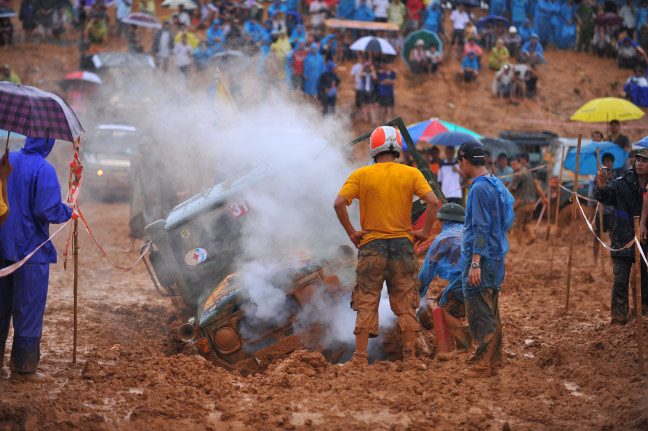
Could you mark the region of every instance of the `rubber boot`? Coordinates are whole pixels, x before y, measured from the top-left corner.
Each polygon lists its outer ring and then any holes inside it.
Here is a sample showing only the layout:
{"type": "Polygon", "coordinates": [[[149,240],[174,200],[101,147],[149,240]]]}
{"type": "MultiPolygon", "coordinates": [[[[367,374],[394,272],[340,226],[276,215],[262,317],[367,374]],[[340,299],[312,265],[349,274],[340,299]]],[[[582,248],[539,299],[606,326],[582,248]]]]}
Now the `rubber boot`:
{"type": "Polygon", "coordinates": [[[354,366],[359,367],[368,366],[368,360],[367,349],[368,345],[369,333],[364,331],[356,334],[356,344],[355,351],[352,358],[350,362],[354,366]]]}
{"type": "Polygon", "coordinates": [[[401,336],[403,347],[403,363],[411,363],[415,361],[416,331],[402,331],[401,336]]]}

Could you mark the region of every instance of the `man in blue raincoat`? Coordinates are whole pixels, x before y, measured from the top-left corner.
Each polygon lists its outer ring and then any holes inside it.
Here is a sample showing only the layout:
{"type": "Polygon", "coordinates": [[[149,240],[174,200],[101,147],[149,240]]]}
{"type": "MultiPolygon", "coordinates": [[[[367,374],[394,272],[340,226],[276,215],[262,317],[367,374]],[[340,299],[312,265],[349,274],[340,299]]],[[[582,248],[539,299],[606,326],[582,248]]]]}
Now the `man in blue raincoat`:
{"type": "Polygon", "coordinates": [[[519,30],[522,26],[527,18],[527,14],[526,12],[528,4],[528,0],[511,0],[510,6],[511,10],[511,20],[513,25],[519,30]]]}
{"type": "Polygon", "coordinates": [[[522,47],[521,51],[522,55],[522,62],[529,64],[533,69],[539,64],[545,64],[546,62],[543,55],[543,49],[538,39],[538,35],[533,32],[530,36],[530,40],[525,43],[522,47]]]}
{"type": "Polygon", "coordinates": [[[318,92],[318,85],[320,77],[326,69],[325,63],[323,57],[319,51],[316,43],[312,43],[309,54],[306,57],[304,61],[304,92],[308,95],[317,96],[318,92]]]}
{"type": "Polygon", "coordinates": [[[507,233],[512,226],[514,218],[513,207],[514,199],[500,179],[489,174],[486,169],[483,146],[476,142],[468,142],[461,145],[458,152],[459,167],[466,177],[474,179],[467,200],[461,258],[463,266],[462,285],[468,321],[471,333],[477,344],[476,351],[469,361],[473,364],[466,374],[470,377],[486,377],[496,373],[501,364],[501,354],[502,332],[498,303],[499,292],[505,275],[505,258],[509,248],[507,233]]]}
{"type": "MultiPolygon", "coordinates": [[[[61,202],[61,192],[55,169],[45,158],[52,150],[55,139],[27,138],[21,151],[9,153],[9,158],[13,171],[7,182],[8,195],[11,210],[6,222],[0,229],[0,250],[3,268],[22,259],[49,238],[49,223],[62,223],[70,219],[72,212],[70,208],[61,202]]],[[[12,274],[0,279],[0,352],[4,353],[10,321],[13,317],[14,336],[10,362],[13,378],[26,378],[39,377],[35,373],[40,357],[40,343],[43,319],[48,288],[49,264],[57,262],[56,250],[51,242],[47,242],[27,263],[12,274]]],[[[4,356],[0,355],[0,367],[4,356]]]]}
{"type": "Polygon", "coordinates": [[[221,23],[219,19],[214,19],[210,28],[206,31],[208,50],[211,56],[212,55],[219,52],[225,51],[225,47],[226,37],[220,26],[221,23]]]}
{"type": "Polygon", "coordinates": [[[539,40],[543,43],[551,42],[551,4],[550,0],[539,0],[536,5],[533,26],[534,32],[539,36],[539,40]]]}
{"type": "Polygon", "coordinates": [[[363,21],[370,21],[368,22],[374,21],[375,17],[374,13],[370,7],[366,5],[365,0],[360,0],[360,5],[355,9],[353,17],[354,20],[363,21]]]}
{"type": "Polygon", "coordinates": [[[505,11],[507,10],[507,4],[506,0],[491,0],[490,3],[489,12],[489,16],[503,16],[505,11]]]}
{"type": "Polygon", "coordinates": [[[429,249],[419,275],[420,284],[419,293],[422,298],[426,295],[429,285],[436,276],[449,282],[442,294],[438,304],[447,322],[449,330],[455,341],[457,349],[457,353],[470,351],[472,340],[469,329],[463,326],[462,319],[466,316],[462,286],[462,276],[461,247],[463,239],[464,221],[464,209],[461,205],[454,203],[447,203],[442,205],[437,214],[437,218],[442,226],[442,232],[436,236],[429,249]]]}
{"type": "Polygon", "coordinates": [[[253,43],[257,43],[261,41],[263,34],[264,30],[263,28],[254,15],[252,15],[248,21],[244,24],[243,33],[245,34],[249,34],[250,39],[253,43]]]}
{"type": "Polygon", "coordinates": [[[437,1],[434,1],[427,9],[425,12],[424,29],[433,32],[438,33],[441,25],[442,10],[437,1]]]}
{"type": "Polygon", "coordinates": [[[337,12],[337,17],[345,19],[353,19],[354,12],[355,6],[355,0],[342,0],[338,3],[337,12]]]}

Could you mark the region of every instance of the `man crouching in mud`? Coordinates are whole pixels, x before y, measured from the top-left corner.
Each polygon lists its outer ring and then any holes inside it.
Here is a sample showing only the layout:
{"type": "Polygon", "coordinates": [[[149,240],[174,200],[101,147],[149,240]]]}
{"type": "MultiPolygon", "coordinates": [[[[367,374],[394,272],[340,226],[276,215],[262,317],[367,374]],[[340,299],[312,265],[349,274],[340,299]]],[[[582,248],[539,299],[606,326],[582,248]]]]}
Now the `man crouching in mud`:
{"type": "Polygon", "coordinates": [[[357,284],[352,294],[351,306],[357,313],[355,329],[356,347],[351,363],[357,366],[367,365],[367,347],[369,338],[378,336],[378,310],[383,283],[387,283],[391,309],[397,317],[402,339],[404,361],[410,363],[414,361],[416,334],[420,327],[415,313],[419,305],[418,282],[418,268],[413,245],[414,239],[424,240],[429,238],[438,208],[438,201],[421,172],[414,168],[396,163],[395,159],[400,156],[402,149],[402,138],[393,127],[383,126],[374,130],[370,139],[370,155],[376,163],[359,169],[349,176],[335,201],[334,206],[338,218],[354,245],[359,248],[357,271],[357,284]],[[412,198],[414,194],[427,203],[426,219],[422,230],[412,232],[411,218],[412,198]],[[359,199],[361,230],[357,231],[351,224],[346,207],[352,203],[353,199],[359,199]]]}
{"type": "Polygon", "coordinates": [[[468,321],[472,335],[477,342],[477,347],[470,361],[473,365],[465,374],[469,377],[485,377],[496,373],[501,361],[502,328],[499,315],[498,296],[505,274],[505,259],[509,246],[506,234],[512,226],[514,219],[513,206],[514,198],[499,178],[489,174],[486,169],[483,146],[476,142],[466,142],[460,147],[457,156],[459,167],[467,178],[472,178],[473,182],[468,195],[465,216],[463,241],[462,245],[463,279],[462,284],[468,321]]]}

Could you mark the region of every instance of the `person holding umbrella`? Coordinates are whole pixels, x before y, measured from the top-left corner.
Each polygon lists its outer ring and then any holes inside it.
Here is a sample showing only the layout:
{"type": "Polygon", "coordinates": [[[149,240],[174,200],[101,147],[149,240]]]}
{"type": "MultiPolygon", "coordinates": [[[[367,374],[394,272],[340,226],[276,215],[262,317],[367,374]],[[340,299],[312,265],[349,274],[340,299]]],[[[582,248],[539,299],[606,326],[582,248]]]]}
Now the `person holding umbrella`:
{"type": "Polygon", "coordinates": [[[4,268],[22,259],[39,245],[46,242],[26,263],[12,274],[0,279],[0,351],[4,351],[10,322],[13,318],[14,332],[10,363],[13,379],[31,379],[41,377],[36,371],[40,357],[40,341],[48,287],[49,265],[57,262],[57,254],[52,242],[47,242],[50,223],[62,223],[70,219],[73,211],[61,201],[61,192],[55,168],[44,159],[51,151],[56,140],[52,138],[27,138],[22,150],[9,153],[9,160],[14,169],[7,182],[8,197],[11,210],[4,224],[0,229],[0,255],[4,268]]]}

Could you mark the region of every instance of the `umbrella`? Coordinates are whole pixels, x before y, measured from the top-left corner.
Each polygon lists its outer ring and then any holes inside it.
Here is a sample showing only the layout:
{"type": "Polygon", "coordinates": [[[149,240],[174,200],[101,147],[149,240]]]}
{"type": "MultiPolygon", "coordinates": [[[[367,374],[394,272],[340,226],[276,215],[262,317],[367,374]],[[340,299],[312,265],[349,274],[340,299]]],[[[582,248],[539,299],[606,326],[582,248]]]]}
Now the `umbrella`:
{"type": "Polygon", "coordinates": [[[481,5],[479,0],[453,0],[453,4],[456,6],[460,4],[462,4],[468,7],[480,7],[481,5]]]}
{"type": "Polygon", "coordinates": [[[428,30],[423,29],[411,33],[407,36],[403,44],[401,52],[401,56],[409,68],[409,57],[410,53],[414,47],[416,42],[421,39],[424,41],[426,50],[429,46],[434,45],[441,54],[443,46],[441,41],[437,34],[428,30]]]}
{"type": "Polygon", "coordinates": [[[495,24],[500,24],[507,28],[510,24],[510,21],[506,18],[502,16],[492,15],[494,16],[482,17],[476,21],[476,26],[481,33],[488,24],[497,25],[495,24]]]}
{"type": "Polygon", "coordinates": [[[453,132],[459,132],[467,134],[478,140],[484,137],[470,130],[449,122],[444,121],[437,118],[432,118],[432,119],[408,126],[408,131],[414,142],[423,141],[429,142],[429,140],[438,134],[444,132],[452,131],[453,132]]]}
{"type": "Polygon", "coordinates": [[[92,62],[96,70],[115,68],[146,69],[146,68],[155,69],[155,64],[153,58],[146,54],[122,52],[103,52],[92,55],[92,62]]]}
{"type": "Polygon", "coordinates": [[[393,55],[397,54],[395,50],[387,40],[381,38],[370,36],[366,36],[359,39],[353,43],[350,47],[351,50],[359,51],[363,51],[381,54],[393,55]]]}
{"type": "Polygon", "coordinates": [[[648,147],[648,136],[646,136],[636,143],[635,145],[643,147],[648,147]]]}
{"type": "Polygon", "coordinates": [[[433,145],[444,146],[460,146],[467,142],[474,142],[481,143],[470,135],[465,133],[457,132],[444,132],[438,134],[431,139],[429,143],[433,145]]]}
{"type": "Polygon", "coordinates": [[[66,140],[72,142],[84,131],[78,119],[67,103],[57,95],[33,87],[19,85],[7,82],[0,82],[0,129],[18,133],[31,137],[47,137],[66,140]]]}
{"type": "MultiPolygon", "coordinates": [[[[613,169],[621,168],[625,164],[628,154],[623,148],[611,142],[593,142],[581,147],[579,166],[579,174],[592,175],[597,174],[597,169],[596,150],[598,147],[601,159],[605,153],[611,153],[614,157],[613,169]]],[[[572,148],[565,158],[563,165],[566,169],[573,171],[575,170],[577,148],[572,148]]]]}
{"type": "Polygon", "coordinates": [[[612,26],[621,25],[623,22],[623,18],[616,14],[611,12],[608,12],[597,16],[593,19],[595,24],[601,26],[612,26]]]}
{"type": "Polygon", "coordinates": [[[126,18],[122,19],[122,22],[125,23],[143,27],[152,28],[161,28],[161,24],[152,16],[148,14],[144,13],[137,12],[129,14],[126,18]]]}
{"type": "Polygon", "coordinates": [[[83,81],[92,83],[97,84],[102,84],[103,82],[100,77],[96,74],[91,72],[85,71],[76,71],[68,74],[62,79],[65,81],[83,81]]]}
{"type": "Polygon", "coordinates": [[[7,17],[17,16],[17,14],[14,10],[9,7],[5,6],[1,7],[0,8],[0,18],[9,18],[7,17]]]}
{"type": "Polygon", "coordinates": [[[183,5],[185,10],[192,10],[196,8],[198,6],[193,1],[189,0],[166,0],[162,2],[162,6],[166,8],[173,8],[177,9],[181,5],[183,5]]]}
{"type": "Polygon", "coordinates": [[[575,112],[570,119],[571,121],[592,122],[608,122],[614,120],[625,121],[638,119],[644,116],[644,112],[631,102],[620,98],[606,97],[604,98],[593,99],[589,101],[575,112]]]}

